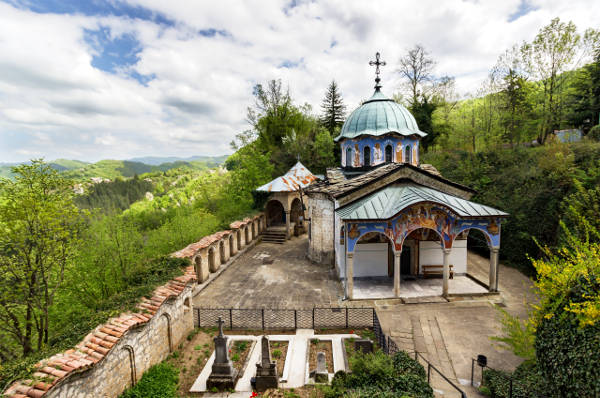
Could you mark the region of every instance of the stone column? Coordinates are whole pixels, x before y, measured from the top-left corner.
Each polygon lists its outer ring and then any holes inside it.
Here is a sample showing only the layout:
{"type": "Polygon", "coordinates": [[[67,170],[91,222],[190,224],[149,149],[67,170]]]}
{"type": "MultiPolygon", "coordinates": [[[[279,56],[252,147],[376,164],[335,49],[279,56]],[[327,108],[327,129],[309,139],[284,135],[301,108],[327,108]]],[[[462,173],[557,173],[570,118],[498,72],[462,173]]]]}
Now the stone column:
{"type": "Polygon", "coordinates": [[[347,252],[346,265],[346,295],[347,299],[353,299],[353,252],[349,252],[348,254],[347,252]]]}
{"type": "Polygon", "coordinates": [[[497,272],[499,252],[499,247],[492,247],[490,250],[490,258],[489,281],[489,292],[497,292],[498,290],[497,272]]]}
{"type": "Polygon", "coordinates": [[[290,239],[290,226],[291,222],[290,217],[290,212],[288,209],[286,212],[285,210],[286,224],[286,235],[287,239],[290,239]]]}
{"type": "Polygon", "coordinates": [[[445,298],[449,297],[448,296],[449,273],[449,261],[451,250],[451,249],[444,248],[443,251],[443,291],[442,296],[445,298]]]}
{"type": "Polygon", "coordinates": [[[401,250],[394,253],[394,297],[398,298],[399,296],[400,298],[400,274],[401,256],[402,250],[401,250]]]}

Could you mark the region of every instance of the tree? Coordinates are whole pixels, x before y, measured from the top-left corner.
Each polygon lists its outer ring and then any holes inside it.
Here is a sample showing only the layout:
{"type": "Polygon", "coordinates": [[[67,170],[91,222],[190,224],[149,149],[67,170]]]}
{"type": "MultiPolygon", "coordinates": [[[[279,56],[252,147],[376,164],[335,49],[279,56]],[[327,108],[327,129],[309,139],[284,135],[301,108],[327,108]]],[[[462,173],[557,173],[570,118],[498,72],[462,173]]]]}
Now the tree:
{"type": "Polygon", "coordinates": [[[587,56],[591,47],[598,41],[598,32],[592,29],[588,29],[582,38],[573,22],[563,23],[559,18],[555,18],[546,26],[542,28],[531,43],[524,43],[521,47],[521,52],[528,72],[535,80],[539,80],[543,87],[542,122],[539,129],[538,142],[544,143],[548,135],[555,129],[559,128],[562,116],[561,95],[569,74],[564,73],[578,66],[587,56]]]}
{"type": "Polygon", "coordinates": [[[409,105],[413,106],[419,103],[419,96],[428,96],[431,86],[427,84],[433,82],[433,76],[432,74],[435,63],[429,56],[429,54],[422,45],[418,44],[410,50],[398,61],[400,66],[397,71],[406,82],[409,91],[411,96],[409,105]]]}
{"type": "Polygon", "coordinates": [[[320,120],[321,124],[327,129],[333,138],[337,127],[341,127],[345,119],[345,113],[346,107],[344,104],[336,82],[332,80],[326,91],[325,97],[321,105],[322,113],[320,120]]]}
{"type": "MultiPolygon", "coordinates": [[[[41,160],[34,160],[29,164],[13,167],[14,180],[0,179],[0,332],[20,346],[24,356],[34,351],[34,340],[37,336],[37,349],[48,343],[49,321],[49,310],[53,303],[55,295],[63,280],[65,267],[74,255],[79,239],[81,227],[81,219],[80,214],[73,202],[73,193],[69,182],[63,178],[52,168],[41,160]]],[[[0,347],[2,352],[10,352],[7,347],[0,347]]]]}

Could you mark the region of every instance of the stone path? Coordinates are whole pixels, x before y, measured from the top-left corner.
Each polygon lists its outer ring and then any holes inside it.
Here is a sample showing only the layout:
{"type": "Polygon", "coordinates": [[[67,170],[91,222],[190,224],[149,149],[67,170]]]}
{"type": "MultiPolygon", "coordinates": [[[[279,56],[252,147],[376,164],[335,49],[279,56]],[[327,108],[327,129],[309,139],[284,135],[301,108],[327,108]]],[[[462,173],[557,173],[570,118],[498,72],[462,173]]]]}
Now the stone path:
{"type": "MultiPolygon", "coordinates": [[[[482,297],[474,298],[446,303],[422,303],[403,305],[393,301],[375,302],[378,316],[384,330],[398,345],[402,349],[408,352],[417,351],[467,393],[468,397],[480,397],[479,392],[469,386],[471,374],[471,359],[482,353],[488,357],[488,363],[495,368],[509,370],[513,369],[523,360],[510,352],[499,348],[489,337],[501,334],[501,326],[498,313],[491,301],[482,297]]],[[[533,300],[533,294],[530,290],[531,281],[517,270],[500,265],[499,287],[501,291],[500,296],[492,299],[501,302],[509,313],[522,317],[527,315],[525,300],[533,300]]],[[[469,253],[469,272],[482,279],[487,275],[488,260],[473,253],[469,253]]],[[[431,383],[438,397],[460,397],[460,395],[434,372],[431,383]]],[[[480,373],[476,371],[476,382],[480,380],[480,373]]]]}

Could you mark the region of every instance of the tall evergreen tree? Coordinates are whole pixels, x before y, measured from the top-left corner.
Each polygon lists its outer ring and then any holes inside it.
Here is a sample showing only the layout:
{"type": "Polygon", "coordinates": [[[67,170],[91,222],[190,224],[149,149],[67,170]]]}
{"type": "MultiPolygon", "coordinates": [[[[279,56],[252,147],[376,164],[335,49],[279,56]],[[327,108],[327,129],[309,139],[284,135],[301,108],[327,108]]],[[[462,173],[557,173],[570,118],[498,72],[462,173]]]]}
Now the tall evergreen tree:
{"type": "Polygon", "coordinates": [[[346,107],[344,104],[336,82],[333,79],[328,88],[326,94],[321,106],[322,110],[322,115],[320,119],[321,124],[328,130],[333,137],[335,134],[336,127],[341,127],[345,119],[345,113],[346,107]]]}

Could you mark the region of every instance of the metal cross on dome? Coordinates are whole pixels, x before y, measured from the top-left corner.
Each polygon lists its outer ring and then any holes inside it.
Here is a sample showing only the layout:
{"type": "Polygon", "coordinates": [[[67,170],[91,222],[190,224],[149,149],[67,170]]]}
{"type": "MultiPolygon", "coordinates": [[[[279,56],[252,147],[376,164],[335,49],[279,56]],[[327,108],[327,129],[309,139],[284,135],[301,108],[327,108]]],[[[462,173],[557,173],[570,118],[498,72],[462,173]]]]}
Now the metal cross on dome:
{"type": "Polygon", "coordinates": [[[381,80],[379,76],[380,72],[380,66],[385,66],[387,62],[383,61],[380,61],[380,54],[378,51],[375,56],[376,60],[374,61],[369,61],[369,65],[372,66],[376,66],[376,70],[375,71],[376,75],[376,79],[375,80],[376,84],[375,88],[377,89],[381,88],[380,81],[381,80]]]}

